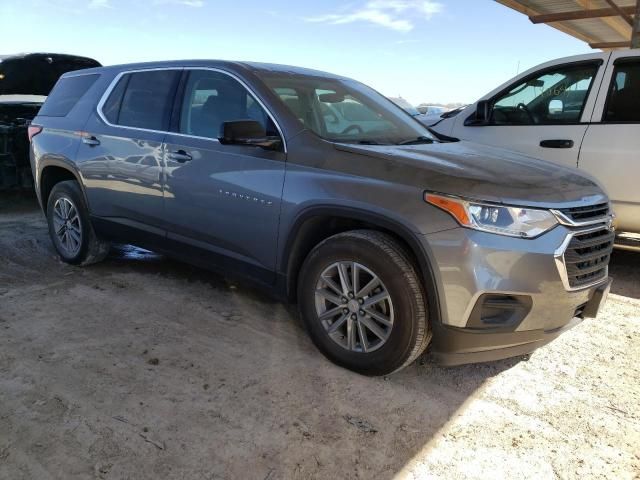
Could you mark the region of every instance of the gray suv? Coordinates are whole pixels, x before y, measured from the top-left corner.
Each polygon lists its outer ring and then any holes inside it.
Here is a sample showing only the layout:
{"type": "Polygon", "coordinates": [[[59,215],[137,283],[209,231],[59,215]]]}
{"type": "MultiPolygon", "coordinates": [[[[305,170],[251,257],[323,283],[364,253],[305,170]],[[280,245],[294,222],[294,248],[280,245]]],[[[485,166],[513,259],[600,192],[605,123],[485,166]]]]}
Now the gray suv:
{"type": "Polygon", "coordinates": [[[614,236],[608,197],[592,179],[568,169],[491,147],[440,140],[404,111],[367,86],[347,78],[311,70],[277,65],[213,61],[180,61],[96,68],[63,75],[28,130],[36,191],[46,215],[53,244],[64,262],[85,265],[105,258],[111,241],[131,243],[254,282],[299,305],[302,319],[315,345],[333,362],[366,375],[393,373],[414,361],[430,344],[438,361],[450,365],[491,360],[529,353],[587,317],[595,317],[609,290],[608,265],[614,236]]]}

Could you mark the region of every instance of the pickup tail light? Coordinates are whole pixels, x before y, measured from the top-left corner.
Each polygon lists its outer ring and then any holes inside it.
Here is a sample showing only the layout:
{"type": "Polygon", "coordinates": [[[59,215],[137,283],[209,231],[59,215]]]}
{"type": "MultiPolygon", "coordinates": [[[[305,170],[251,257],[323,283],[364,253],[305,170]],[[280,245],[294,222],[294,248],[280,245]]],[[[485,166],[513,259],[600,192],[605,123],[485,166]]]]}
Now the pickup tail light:
{"type": "Polygon", "coordinates": [[[28,136],[29,142],[31,142],[34,136],[38,134],[43,130],[43,126],[33,125],[29,125],[28,128],[28,136]]]}

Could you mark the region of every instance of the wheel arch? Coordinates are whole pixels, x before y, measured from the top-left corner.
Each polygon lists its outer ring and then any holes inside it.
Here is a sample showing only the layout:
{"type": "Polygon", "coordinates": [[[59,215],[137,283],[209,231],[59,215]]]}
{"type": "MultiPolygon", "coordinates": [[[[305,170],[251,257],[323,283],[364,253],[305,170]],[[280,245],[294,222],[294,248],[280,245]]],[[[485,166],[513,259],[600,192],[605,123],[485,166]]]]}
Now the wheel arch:
{"type": "Polygon", "coordinates": [[[78,182],[86,203],[86,197],[81,179],[79,173],[67,163],[63,161],[52,159],[42,163],[38,177],[37,190],[36,192],[40,200],[41,206],[46,215],[48,198],[54,186],[63,181],[72,180],[78,182]]]}
{"type": "Polygon", "coordinates": [[[429,313],[430,318],[440,319],[440,305],[436,278],[430,258],[431,252],[427,251],[411,229],[402,223],[381,214],[352,207],[332,206],[315,206],[304,210],[296,218],[287,236],[281,256],[280,271],[286,275],[286,294],[289,301],[296,302],[296,288],[299,272],[304,261],[311,250],[322,241],[331,236],[345,231],[364,228],[383,232],[388,234],[400,243],[404,247],[416,266],[428,299],[429,313]]]}

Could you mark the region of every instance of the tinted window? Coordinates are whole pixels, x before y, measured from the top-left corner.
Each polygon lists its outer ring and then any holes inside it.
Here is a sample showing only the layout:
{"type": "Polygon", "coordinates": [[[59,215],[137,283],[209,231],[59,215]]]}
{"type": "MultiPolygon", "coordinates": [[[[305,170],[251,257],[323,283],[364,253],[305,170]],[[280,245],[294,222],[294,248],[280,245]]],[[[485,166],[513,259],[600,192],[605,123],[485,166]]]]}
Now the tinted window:
{"type": "Polygon", "coordinates": [[[626,62],[616,66],[614,71],[613,78],[608,94],[607,106],[604,120],[611,122],[640,122],[640,62],[626,63],[626,62]]]}
{"type": "Polygon", "coordinates": [[[163,131],[168,129],[174,93],[180,72],[175,70],[162,70],[127,74],[122,77],[103,106],[103,113],[109,122],[119,125],[146,129],[163,131]]]}
{"type": "Polygon", "coordinates": [[[565,66],[551,71],[547,71],[537,76],[530,77],[510,88],[508,92],[501,95],[494,101],[493,123],[500,125],[516,125],[559,124],[576,123],[580,121],[588,93],[599,65],[595,65],[565,66]]]}
{"type": "Polygon", "coordinates": [[[100,75],[84,75],[60,79],[50,94],[40,110],[38,115],[47,116],[62,117],[67,115],[79,100],[95,82],[100,75]]]}
{"type": "Polygon", "coordinates": [[[118,117],[123,96],[131,75],[125,75],[118,83],[103,106],[102,108],[102,112],[105,117],[111,124],[118,124],[118,117]]]}
{"type": "Polygon", "coordinates": [[[238,81],[223,73],[205,70],[192,70],[189,75],[185,90],[179,129],[180,133],[216,139],[221,136],[221,129],[224,122],[239,120],[254,120],[261,123],[269,135],[278,135],[275,127],[267,114],[246,89],[238,81]]]}

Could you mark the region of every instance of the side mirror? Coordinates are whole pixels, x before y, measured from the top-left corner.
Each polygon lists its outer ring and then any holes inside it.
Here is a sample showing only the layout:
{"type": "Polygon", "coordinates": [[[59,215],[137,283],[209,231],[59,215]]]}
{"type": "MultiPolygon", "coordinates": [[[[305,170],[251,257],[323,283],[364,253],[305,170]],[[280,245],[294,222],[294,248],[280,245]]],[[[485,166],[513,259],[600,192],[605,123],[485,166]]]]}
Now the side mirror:
{"type": "Polygon", "coordinates": [[[556,99],[554,99],[549,102],[548,109],[548,113],[552,115],[555,114],[562,113],[564,109],[564,105],[562,100],[556,99]]]}
{"type": "Polygon", "coordinates": [[[224,122],[221,127],[222,133],[218,140],[224,145],[236,145],[255,146],[270,150],[278,150],[281,146],[282,142],[279,136],[267,136],[266,130],[261,123],[253,120],[238,120],[234,121],[224,122]]]}
{"type": "Polygon", "coordinates": [[[486,100],[482,100],[477,103],[477,107],[474,120],[474,125],[486,125],[489,123],[491,116],[491,111],[492,107],[490,102],[486,100]]]}

